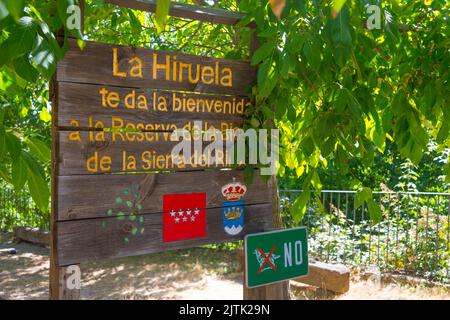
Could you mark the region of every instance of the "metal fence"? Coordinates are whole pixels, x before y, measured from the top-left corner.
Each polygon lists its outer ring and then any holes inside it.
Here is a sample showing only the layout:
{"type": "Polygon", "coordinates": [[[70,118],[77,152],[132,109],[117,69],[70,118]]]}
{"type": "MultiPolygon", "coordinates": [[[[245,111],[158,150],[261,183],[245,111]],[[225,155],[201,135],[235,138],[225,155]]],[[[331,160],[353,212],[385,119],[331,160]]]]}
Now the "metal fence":
{"type": "Polygon", "coordinates": [[[13,226],[31,226],[49,230],[49,212],[43,212],[36,207],[29,194],[24,191],[20,194],[15,193],[12,189],[4,185],[0,185],[0,231],[12,231],[13,226]]]}
{"type": "MultiPolygon", "coordinates": [[[[309,245],[310,255],[325,261],[340,262],[349,265],[361,267],[375,267],[382,272],[394,272],[423,277],[435,281],[449,283],[450,261],[450,194],[446,193],[379,192],[373,192],[374,199],[380,207],[383,217],[380,223],[373,225],[366,206],[356,207],[356,191],[345,191],[323,190],[320,200],[324,209],[321,213],[315,201],[310,201],[303,219],[300,224],[308,227],[309,245]]],[[[289,214],[290,207],[302,190],[282,190],[280,194],[284,225],[291,227],[297,225],[289,214]]]]}

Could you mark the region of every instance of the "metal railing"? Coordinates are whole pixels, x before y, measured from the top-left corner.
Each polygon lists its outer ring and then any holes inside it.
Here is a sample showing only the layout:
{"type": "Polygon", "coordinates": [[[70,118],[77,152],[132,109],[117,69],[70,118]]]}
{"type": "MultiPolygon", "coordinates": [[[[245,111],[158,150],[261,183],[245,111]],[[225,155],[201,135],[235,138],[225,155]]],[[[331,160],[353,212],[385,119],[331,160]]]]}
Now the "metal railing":
{"type": "MultiPolygon", "coordinates": [[[[364,204],[356,209],[356,191],[347,191],[322,190],[321,202],[324,209],[321,213],[316,201],[309,201],[305,215],[300,223],[308,228],[309,247],[310,255],[325,261],[338,262],[359,267],[376,267],[382,272],[394,272],[423,277],[435,281],[449,283],[450,263],[450,194],[446,193],[390,192],[373,192],[374,199],[380,207],[382,214],[382,221],[376,225],[372,224],[368,210],[364,204]]],[[[282,190],[280,194],[284,225],[291,227],[296,225],[289,213],[290,207],[302,190],[282,190]]]]}
{"type": "Polygon", "coordinates": [[[40,228],[45,230],[49,230],[49,212],[42,212],[35,204],[32,200],[30,195],[25,191],[20,194],[15,193],[15,191],[4,185],[0,185],[1,188],[0,193],[0,231],[12,231],[12,228],[16,226],[31,226],[40,228]]]}

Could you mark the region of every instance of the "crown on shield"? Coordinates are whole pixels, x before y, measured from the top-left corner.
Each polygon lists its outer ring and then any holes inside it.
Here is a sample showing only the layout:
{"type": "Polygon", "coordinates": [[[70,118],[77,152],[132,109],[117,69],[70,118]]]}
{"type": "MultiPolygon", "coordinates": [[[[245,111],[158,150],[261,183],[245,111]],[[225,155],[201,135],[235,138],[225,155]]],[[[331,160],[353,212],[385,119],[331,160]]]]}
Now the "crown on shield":
{"type": "Polygon", "coordinates": [[[229,201],[237,201],[241,199],[245,194],[247,190],[247,187],[239,182],[236,182],[233,178],[233,182],[226,185],[222,187],[222,193],[225,198],[229,201]]]}
{"type": "Polygon", "coordinates": [[[240,218],[243,212],[243,209],[239,207],[231,207],[224,211],[225,217],[229,220],[234,220],[240,218]]]}

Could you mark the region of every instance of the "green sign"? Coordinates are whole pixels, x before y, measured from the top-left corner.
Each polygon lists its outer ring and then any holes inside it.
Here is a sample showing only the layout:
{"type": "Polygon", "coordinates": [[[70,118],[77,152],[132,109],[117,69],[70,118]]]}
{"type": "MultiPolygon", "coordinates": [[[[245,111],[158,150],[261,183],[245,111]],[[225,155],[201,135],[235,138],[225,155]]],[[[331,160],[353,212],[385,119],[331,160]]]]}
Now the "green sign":
{"type": "Polygon", "coordinates": [[[247,235],[245,238],[245,248],[247,280],[246,286],[250,288],[308,275],[308,259],[307,236],[306,228],[302,227],[300,228],[273,231],[247,235]]]}

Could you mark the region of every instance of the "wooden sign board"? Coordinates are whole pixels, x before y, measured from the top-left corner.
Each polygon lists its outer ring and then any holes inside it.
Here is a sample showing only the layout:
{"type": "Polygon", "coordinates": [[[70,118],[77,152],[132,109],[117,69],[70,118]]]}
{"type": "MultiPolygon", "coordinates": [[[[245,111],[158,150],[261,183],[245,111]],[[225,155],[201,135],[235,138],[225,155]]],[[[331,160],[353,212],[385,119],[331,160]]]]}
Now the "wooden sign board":
{"type": "Polygon", "coordinates": [[[203,130],[214,128],[222,130],[242,127],[246,110],[253,103],[247,94],[256,77],[255,69],[247,63],[139,48],[126,47],[89,41],[81,51],[74,40],[70,40],[68,54],[58,65],[52,86],[53,116],[52,247],[52,289],[58,291],[61,287],[61,268],[87,261],[137,255],[241,239],[246,235],[272,227],[273,195],[274,186],[263,182],[256,171],[254,183],[245,187],[243,170],[239,169],[222,170],[226,165],[196,166],[188,161],[183,167],[173,163],[171,151],[175,144],[169,137],[174,130],[184,128],[191,130],[198,119],[202,121],[203,130]]]}

